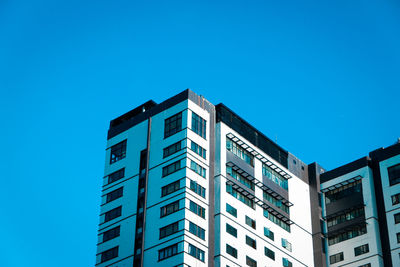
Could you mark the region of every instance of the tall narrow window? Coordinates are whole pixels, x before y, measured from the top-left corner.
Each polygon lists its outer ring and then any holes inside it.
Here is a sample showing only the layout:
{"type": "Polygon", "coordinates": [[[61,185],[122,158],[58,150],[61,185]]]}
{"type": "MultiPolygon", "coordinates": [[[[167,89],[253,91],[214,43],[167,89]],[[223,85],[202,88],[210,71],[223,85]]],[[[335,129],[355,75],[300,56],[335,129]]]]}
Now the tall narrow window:
{"type": "Polygon", "coordinates": [[[204,138],[206,138],[206,120],[205,120],[196,114],[197,113],[192,112],[192,130],[199,135],[204,138]]]}
{"type": "Polygon", "coordinates": [[[182,130],[182,112],[180,112],[170,117],[165,120],[164,133],[164,138],[166,138],[182,130]]]}
{"type": "Polygon", "coordinates": [[[114,163],[126,157],[126,148],[127,140],[125,140],[111,147],[111,153],[110,160],[110,164],[114,163]]]}
{"type": "Polygon", "coordinates": [[[396,184],[400,183],[400,164],[398,164],[394,166],[388,168],[388,173],[390,186],[392,186],[396,184]]]}

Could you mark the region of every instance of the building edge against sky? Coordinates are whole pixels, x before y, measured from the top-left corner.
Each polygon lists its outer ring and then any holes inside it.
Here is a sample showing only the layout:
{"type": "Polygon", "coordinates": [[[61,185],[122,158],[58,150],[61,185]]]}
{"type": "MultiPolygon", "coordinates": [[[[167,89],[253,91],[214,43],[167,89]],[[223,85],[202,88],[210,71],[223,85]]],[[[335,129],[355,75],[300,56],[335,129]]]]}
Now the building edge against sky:
{"type": "Polygon", "coordinates": [[[96,266],[322,266],[400,266],[400,226],[400,144],[371,152],[369,156],[327,172],[317,162],[307,165],[257,130],[223,104],[214,105],[188,89],[159,104],[151,100],[121,116],[111,121],[108,136],[96,260],[96,266]]]}

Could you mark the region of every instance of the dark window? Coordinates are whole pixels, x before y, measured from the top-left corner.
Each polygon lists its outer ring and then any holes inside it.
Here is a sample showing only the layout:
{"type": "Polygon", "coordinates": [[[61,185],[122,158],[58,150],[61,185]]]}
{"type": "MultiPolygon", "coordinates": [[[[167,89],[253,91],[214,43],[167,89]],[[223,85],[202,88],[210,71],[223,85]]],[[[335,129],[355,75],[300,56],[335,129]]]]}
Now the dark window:
{"type": "Polygon", "coordinates": [[[160,261],[175,255],[178,254],[178,244],[174,244],[174,245],[164,248],[158,251],[158,260],[160,261]]]}
{"type": "Polygon", "coordinates": [[[103,242],[105,242],[112,239],[117,237],[120,236],[120,226],[116,226],[118,227],[115,227],[111,229],[104,232],[103,233],[103,242]]]}
{"type": "Polygon", "coordinates": [[[174,222],[174,223],[168,225],[164,227],[160,228],[159,239],[161,239],[168,236],[173,234],[179,231],[179,224],[178,222],[174,222]]]}
{"type": "Polygon", "coordinates": [[[164,134],[164,138],[166,138],[182,130],[182,112],[179,113],[174,115],[175,116],[170,117],[165,120],[164,134]]]}
{"type": "Polygon", "coordinates": [[[256,229],[256,221],[247,216],[245,216],[245,223],[254,229],[256,229]]]}
{"type": "Polygon", "coordinates": [[[237,209],[227,203],[226,204],[226,210],[227,212],[235,217],[237,217],[237,209]]]}
{"type": "Polygon", "coordinates": [[[292,263],[293,262],[291,262],[286,258],[282,258],[282,262],[284,267],[292,267],[293,266],[292,263]]]}
{"type": "Polygon", "coordinates": [[[114,247],[101,253],[101,260],[102,264],[104,262],[112,259],[118,257],[118,246],[117,246],[115,247],[114,247]]]}
{"type": "Polygon", "coordinates": [[[160,208],[160,217],[163,217],[173,213],[179,210],[179,200],[176,201],[165,206],[160,208]]]}
{"type": "Polygon", "coordinates": [[[334,217],[327,220],[327,226],[328,228],[341,223],[352,220],[359,217],[364,216],[365,216],[364,207],[362,207],[355,209],[351,210],[339,215],[334,217]]]}
{"type": "Polygon", "coordinates": [[[257,262],[253,259],[247,256],[246,257],[246,262],[247,266],[253,267],[257,267],[257,262]]]}
{"type": "Polygon", "coordinates": [[[400,164],[398,164],[394,166],[388,168],[388,173],[390,186],[392,186],[396,184],[400,183],[400,164]]]}
{"type": "Polygon", "coordinates": [[[205,208],[202,207],[194,202],[190,200],[190,205],[189,209],[196,214],[203,218],[205,218],[205,208]]]}
{"type": "Polygon", "coordinates": [[[264,235],[269,238],[269,239],[274,240],[274,232],[272,231],[268,228],[264,227],[264,235]]]}
{"type": "Polygon", "coordinates": [[[205,178],[206,176],[206,169],[201,166],[195,162],[193,161],[191,161],[190,168],[191,169],[195,172],[201,176],[205,178]]]}
{"type": "Polygon", "coordinates": [[[177,171],[181,168],[181,160],[179,160],[162,168],[162,177],[164,177],[173,173],[177,171]]]}
{"type": "Polygon", "coordinates": [[[398,214],[394,214],[394,220],[395,224],[396,224],[400,223],[400,213],[396,213],[398,214]]]}
{"type": "Polygon", "coordinates": [[[167,185],[162,187],[162,194],[161,196],[163,197],[172,193],[180,189],[180,180],[176,181],[167,185]]]}
{"type": "Polygon", "coordinates": [[[237,249],[227,244],[226,245],[226,253],[234,257],[235,258],[237,258],[237,249]]]}
{"type": "Polygon", "coordinates": [[[191,222],[189,222],[189,232],[195,235],[204,240],[205,240],[205,230],[199,226],[191,222]]]}
{"type": "Polygon", "coordinates": [[[205,159],[206,159],[206,150],[200,146],[196,143],[192,141],[191,142],[191,150],[205,159]]]}
{"type": "Polygon", "coordinates": [[[400,203],[400,193],[396,194],[391,196],[392,201],[392,205],[395,205],[400,203]]]}
{"type": "Polygon", "coordinates": [[[266,247],[264,247],[264,252],[266,256],[273,260],[275,260],[275,252],[272,250],[266,247]]]}
{"type": "Polygon", "coordinates": [[[235,237],[237,237],[237,229],[230,225],[231,224],[226,223],[226,232],[230,234],[235,237]]]}
{"type": "Polygon", "coordinates": [[[198,259],[203,262],[205,261],[205,252],[202,250],[198,248],[191,244],[189,244],[188,252],[189,254],[190,255],[198,259]]]}
{"type": "Polygon", "coordinates": [[[173,144],[163,149],[163,158],[167,157],[175,153],[180,150],[181,150],[181,145],[182,141],[180,141],[178,142],[173,144]]]}
{"type": "Polygon", "coordinates": [[[369,252],[369,245],[367,244],[365,244],[354,248],[355,257],[356,256],[358,256],[369,252]]]}
{"type": "Polygon", "coordinates": [[[196,114],[197,113],[192,112],[192,130],[199,135],[204,138],[206,138],[206,120],[205,120],[196,114]]]}
{"type": "Polygon", "coordinates": [[[251,238],[250,237],[246,235],[246,244],[255,249],[256,249],[256,240],[251,238]]]}
{"type": "Polygon", "coordinates": [[[106,195],[106,203],[108,203],[123,196],[123,187],[121,187],[117,189],[112,191],[106,195]]]}
{"type": "Polygon", "coordinates": [[[357,226],[359,227],[354,227],[354,228],[342,233],[329,237],[328,238],[328,244],[331,245],[341,242],[346,240],[351,239],[356,237],[367,233],[367,231],[366,226],[357,226]]]}
{"type": "Polygon", "coordinates": [[[196,182],[192,180],[190,180],[190,188],[191,190],[204,198],[205,198],[205,188],[201,186],[196,182]]]}
{"type": "Polygon", "coordinates": [[[111,147],[111,153],[110,160],[110,164],[114,163],[126,157],[126,148],[127,140],[125,140],[111,147]]]}
{"type": "Polygon", "coordinates": [[[339,200],[343,198],[347,197],[356,193],[361,193],[362,191],[362,185],[361,180],[357,180],[357,181],[352,182],[335,189],[327,192],[325,194],[325,200],[326,204],[329,204],[339,200]]]}
{"type": "Polygon", "coordinates": [[[255,189],[255,185],[253,181],[250,180],[241,174],[237,171],[235,171],[232,167],[227,165],[226,167],[226,171],[229,175],[237,180],[244,185],[250,189],[254,190],[255,189]]]}
{"type": "Polygon", "coordinates": [[[400,243],[400,233],[396,233],[397,241],[397,243],[400,243]]]}
{"type": "Polygon", "coordinates": [[[371,267],[371,265],[372,264],[368,263],[360,266],[358,267],[371,267]]]}
{"type": "Polygon", "coordinates": [[[125,169],[126,168],[123,168],[119,170],[110,174],[109,176],[108,174],[108,184],[109,184],[123,178],[124,177],[125,169]]]}
{"type": "Polygon", "coordinates": [[[330,264],[333,264],[344,260],[343,252],[341,252],[330,256],[329,258],[330,262],[330,264]]]}
{"type": "Polygon", "coordinates": [[[107,222],[120,216],[121,216],[122,206],[120,206],[118,207],[113,209],[105,213],[105,218],[104,222],[107,222]]]}

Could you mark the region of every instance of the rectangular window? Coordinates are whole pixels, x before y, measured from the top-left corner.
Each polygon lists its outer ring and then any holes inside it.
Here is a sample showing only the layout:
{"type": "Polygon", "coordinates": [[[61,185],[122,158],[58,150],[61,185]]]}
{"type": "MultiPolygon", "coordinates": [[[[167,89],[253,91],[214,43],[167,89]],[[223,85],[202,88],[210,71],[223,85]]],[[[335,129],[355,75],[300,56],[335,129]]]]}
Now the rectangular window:
{"type": "Polygon", "coordinates": [[[281,238],[281,241],[282,247],[286,249],[291,252],[292,250],[292,245],[287,239],[281,238]]]}
{"type": "Polygon", "coordinates": [[[166,138],[182,130],[182,112],[180,112],[166,119],[165,118],[164,134],[164,138],[166,138]]]}
{"type": "Polygon", "coordinates": [[[205,240],[205,230],[199,226],[191,222],[189,222],[189,232],[204,240],[205,240]]]}
{"type": "Polygon", "coordinates": [[[246,244],[255,249],[256,249],[256,240],[251,238],[250,237],[246,235],[246,244]]]}
{"type": "Polygon", "coordinates": [[[226,211],[230,214],[235,217],[237,217],[237,209],[230,205],[231,204],[226,203],[226,211]]]}
{"type": "Polygon", "coordinates": [[[358,256],[369,252],[369,244],[365,244],[354,248],[354,252],[355,256],[358,256]]]}
{"type": "Polygon", "coordinates": [[[205,208],[202,207],[194,202],[190,200],[190,207],[189,209],[193,212],[199,216],[203,218],[205,218],[205,208]]]}
{"type": "Polygon", "coordinates": [[[398,214],[394,214],[394,220],[395,224],[396,224],[400,223],[400,213],[396,213],[398,214]]]}
{"type": "Polygon", "coordinates": [[[233,141],[228,138],[226,140],[226,146],[227,150],[231,152],[243,160],[250,165],[254,167],[254,156],[250,153],[244,149],[239,145],[233,141]]]}
{"type": "Polygon", "coordinates": [[[115,258],[118,257],[118,246],[114,247],[101,253],[101,263],[102,263],[115,258]]]}
{"type": "Polygon", "coordinates": [[[281,187],[282,188],[286,190],[288,190],[288,183],[286,179],[281,175],[265,164],[263,164],[262,167],[262,174],[270,180],[281,187]]]}
{"type": "Polygon", "coordinates": [[[168,247],[162,249],[158,251],[158,261],[161,261],[167,258],[174,256],[174,255],[178,254],[178,244],[175,244],[168,247]]]}
{"type": "Polygon", "coordinates": [[[275,260],[275,252],[272,250],[266,247],[264,247],[264,251],[265,255],[266,256],[273,260],[275,260]]]}
{"type": "Polygon", "coordinates": [[[125,172],[125,168],[123,168],[119,170],[110,174],[109,176],[108,174],[108,184],[109,184],[118,180],[122,179],[124,176],[125,172]]]}
{"type": "Polygon", "coordinates": [[[196,143],[192,141],[191,142],[191,150],[205,159],[206,159],[206,150],[196,143]]]}
{"type": "Polygon", "coordinates": [[[400,203],[400,193],[396,194],[391,196],[392,201],[392,205],[395,205],[400,203]]]}
{"type": "Polygon", "coordinates": [[[289,214],[289,207],[284,204],[281,200],[275,197],[271,194],[265,191],[263,191],[263,199],[271,203],[280,209],[288,214],[289,214]]]}
{"type": "Polygon", "coordinates": [[[274,232],[272,231],[268,228],[264,227],[264,235],[273,241],[274,241],[274,232]]]}
{"type": "Polygon", "coordinates": [[[400,233],[396,233],[397,241],[397,243],[400,243],[400,233]]]}
{"type": "Polygon", "coordinates": [[[233,170],[231,166],[226,166],[226,171],[228,176],[229,173],[229,175],[237,180],[244,185],[250,189],[254,190],[255,189],[255,185],[254,185],[253,181],[250,180],[237,172],[238,171],[233,170]]]}
{"type": "Polygon", "coordinates": [[[120,236],[120,226],[116,226],[118,227],[115,227],[111,229],[104,232],[103,233],[103,240],[101,241],[105,242],[109,240],[113,239],[119,236],[120,236]]]}
{"type": "Polygon", "coordinates": [[[205,193],[206,189],[198,184],[196,181],[190,180],[190,189],[197,194],[203,197],[204,199],[205,197],[205,193]]]}
{"type": "Polygon", "coordinates": [[[174,182],[162,187],[162,192],[161,196],[163,197],[172,193],[180,189],[180,180],[178,180],[174,182]]]}
{"type": "Polygon", "coordinates": [[[336,244],[343,241],[354,238],[361,235],[366,234],[367,232],[366,226],[362,226],[358,227],[354,227],[354,228],[347,231],[346,232],[335,235],[328,238],[328,244],[331,245],[336,244]]]}
{"type": "Polygon", "coordinates": [[[123,187],[121,187],[117,189],[113,191],[112,191],[106,195],[106,203],[108,203],[119,198],[123,196],[123,187]]]}
{"type": "Polygon", "coordinates": [[[246,257],[246,265],[252,267],[257,267],[257,262],[253,259],[247,256],[246,257]]]}
{"type": "Polygon", "coordinates": [[[168,176],[169,175],[181,169],[181,161],[183,160],[179,160],[162,168],[162,177],[168,176]]]}
{"type": "Polygon", "coordinates": [[[368,263],[360,266],[358,267],[371,267],[371,265],[372,264],[368,263]]]}
{"type": "Polygon", "coordinates": [[[179,210],[179,200],[176,201],[165,206],[160,208],[160,217],[164,217],[175,212],[179,210]]]}
{"type": "Polygon", "coordinates": [[[400,164],[398,164],[393,166],[392,166],[388,168],[388,173],[390,186],[392,186],[396,184],[400,183],[400,164]]]}
{"type": "Polygon", "coordinates": [[[245,222],[246,224],[254,229],[256,229],[256,221],[247,216],[245,216],[245,222]]]}
{"type": "Polygon", "coordinates": [[[190,167],[191,171],[192,170],[201,176],[205,178],[206,178],[206,169],[201,166],[195,162],[191,160],[190,167]]]}
{"type": "Polygon", "coordinates": [[[237,258],[237,249],[227,244],[226,245],[226,253],[232,256],[232,257],[237,258]]]}
{"type": "Polygon", "coordinates": [[[245,204],[253,209],[255,209],[255,205],[253,200],[243,194],[232,187],[232,185],[226,184],[226,192],[228,193],[245,204]]]}
{"type": "Polygon", "coordinates": [[[282,258],[282,263],[284,267],[292,267],[293,266],[291,261],[290,261],[286,258],[282,258]]]}
{"type": "Polygon", "coordinates": [[[173,144],[163,149],[163,158],[165,158],[179,151],[180,149],[181,151],[181,147],[182,141],[180,141],[178,142],[173,144]]]}
{"type": "Polygon", "coordinates": [[[188,251],[189,255],[190,255],[198,259],[203,262],[205,261],[205,252],[202,250],[191,244],[189,244],[188,251]]]}
{"type": "Polygon", "coordinates": [[[206,120],[205,120],[196,114],[197,113],[192,112],[192,128],[193,132],[197,133],[197,134],[206,139],[206,120]]]}
{"type": "Polygon", "coordinates": [[[341,252],[330,256],[329,258],[330,262],[330,264],[333,264],[344,260],[343,252],[341,252]]]}
{"type": "Polygon", "coordinates": [[[345,213],[334,217],[327,220],[327,224],[328,228],[341,223],[352,220],[358,217],[365,216],[364,207],[363,207],[348,211],[345,213]]]}
{"type": "Polygon", "coordinates": [[[104,222],[107,222],[120,216],[121,216],[122,206],[120,206],[118,207],[113,209],[105,213],[105,218],[104,222]]]}
{"type": "Polygon", "coordinates": [[[356,193],[361,193],[362,191],[362,184],[361,180],[356,180],[358,181],[355,181],[335,189],[327,192],[325,194],[325,200],[326,204],[329,204],[356,193]]]}
{"type": "Polygon", "coordinates": [[[126,150],[127,140],[125,140],[111,147],[111,153],[110,160],[110,164],[114,163],[126,157],[126,150]]]}
{"type": "Polygon", "coordinates": [[[231,224],[226,223],[226,232],[230,234],[235,237],[237,237],[237,229],[230,225],[231,224]]]}
{"type": "Polygon", "coordinates": [[[290,225],[286,223],[282,220],[277,217],[271,213],[266,209],[265,208],[263,212],[264,216],[264,217],[268,218],[268,219],[282,228],[287,231],[290,232],[290,225]]]}
{"type": "Polygon", "coordinates": [[[179,231],[179,222],[175,222],[173,223],[168,225],[161,228],[160,227],[159,234],[159,239],[161,239],[171,235],[179,231]]]}

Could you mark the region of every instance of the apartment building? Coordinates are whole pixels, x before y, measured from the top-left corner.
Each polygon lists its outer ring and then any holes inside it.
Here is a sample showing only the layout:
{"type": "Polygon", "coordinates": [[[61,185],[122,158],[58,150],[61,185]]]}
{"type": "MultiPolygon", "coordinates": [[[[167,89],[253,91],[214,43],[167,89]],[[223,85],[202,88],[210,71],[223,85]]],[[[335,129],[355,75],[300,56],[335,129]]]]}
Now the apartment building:
{"type": "Polygon", "coordinates": [[[158,104],[151,100],[111,121],[108,133],[97,248],[96,266],[260,266],[264,267],[281,266],[368,266],[384,266],[385,258],[390,258],[390,264],[399,262],[399,236],[389,234],[398,232],[400,189],[396,186],[400,171],[399,145],[371,152],[370,156],[328,172],[316,163],[306,164],[271,140],[223,104],[215,105],[188,89],[158,104]],[[342,238],[351,229],[358,229],[358,236],[353,238],[342,238]],[[381,184],[377,183],[378,174],[381,179],[381,184]]]}

